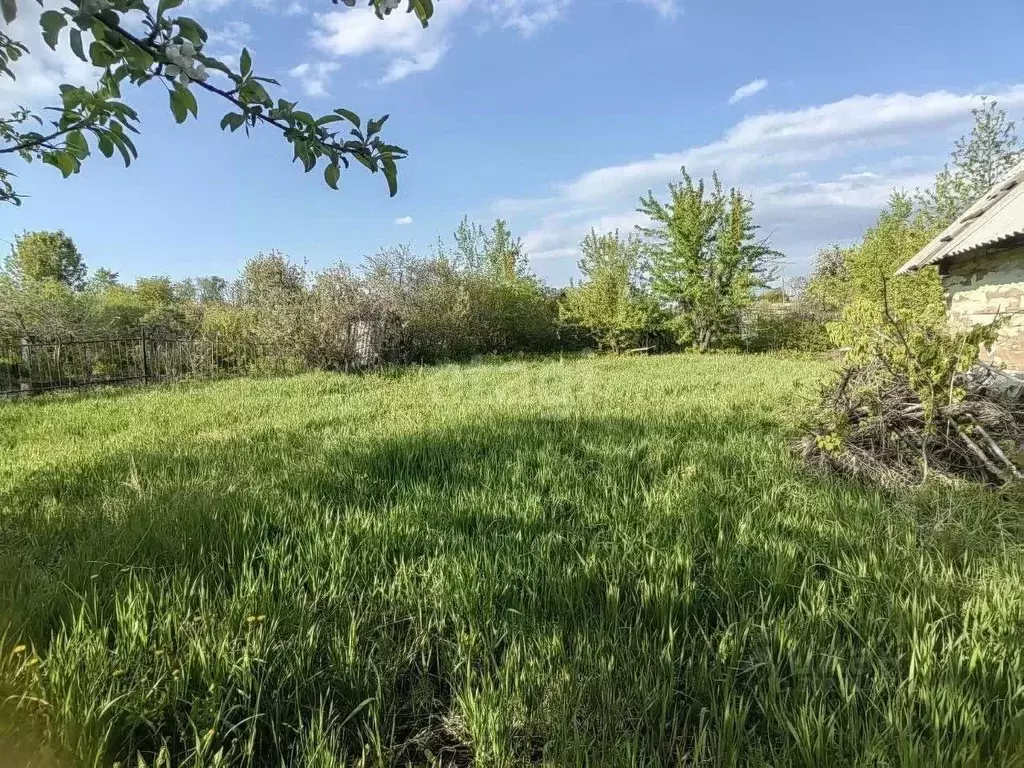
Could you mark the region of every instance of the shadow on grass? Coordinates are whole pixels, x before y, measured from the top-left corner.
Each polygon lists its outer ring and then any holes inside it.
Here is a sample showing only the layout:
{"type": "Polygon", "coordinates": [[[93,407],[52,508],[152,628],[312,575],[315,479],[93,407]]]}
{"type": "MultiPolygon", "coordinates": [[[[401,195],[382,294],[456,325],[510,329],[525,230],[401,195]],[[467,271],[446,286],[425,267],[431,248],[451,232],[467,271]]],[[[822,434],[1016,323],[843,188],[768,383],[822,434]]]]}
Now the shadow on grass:
{"type": "Polygon", "coordinates": [[[927,533],[934,500],[894,500],[875,490],[800,474],[785,451],[779,423],[747,408],[670,420],[507,418],[370,441],[345,438],[345,423],[324,417],[292,430],[269,430],[108,457],[99,462],[39,472],[0,499],[0,605],[17,641],[31,643],[46,661],[33,685],[65,715],[52,715],[64,747],[76,755],[103,743],[109,760],[154,753],[165,743],[180,757],[196,749],[190,733],[209,731],[230,756],[254,749],[260,765],[307,758],[313,748],[354,752],[373,743],[389,761],[591,759],[608,765],[693,759],[847,761],[920,743],[923,753],[944,738],[991,756],[1006,748],[1004,682],[997,670],[945,681],[996,724],[939,728],[927,708],[899,698],[914,629],[893,601],[916,590],[926,593],[925,617],[958,611],[972,595],[974,575],[1021,541],[1020,521],[997,494],[947,488],[940,499],[974,522],[944,539],[927,533]],[[327,710],[329,736],[312,746],[302,735],[327,710]],[[923,551],[947,571],[941,579],[921,564],[923,551]],[[117,702],[94,716],[86,703],[97,699],[117,702]],[[849,682],[836,678],[835,659],[849,665],[849,682]],[[812,736],[804,744],[791,728],[800,722],[812,736]],[[782,629],[801,636],[797,655],[782,629]],[[966,557],[965,529],[976,541],[966,557]]]}

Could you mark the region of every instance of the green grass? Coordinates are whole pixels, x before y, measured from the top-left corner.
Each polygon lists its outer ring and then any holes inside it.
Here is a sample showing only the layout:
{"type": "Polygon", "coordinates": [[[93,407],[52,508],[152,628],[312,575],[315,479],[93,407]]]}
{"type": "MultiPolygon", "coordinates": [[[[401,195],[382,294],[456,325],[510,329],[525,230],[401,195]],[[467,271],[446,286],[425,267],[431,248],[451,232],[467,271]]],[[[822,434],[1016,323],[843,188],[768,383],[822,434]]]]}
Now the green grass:
{"type": "Polygon", "coordinates": [[[942,486],[898,495],[804,473],[787,451],[797,381],[809,387],[825,368],[816,362],[724,355],[588,360],[442,368],[366,377],[317,374],[284,379],[240,380],[14,403],[0,409],[0,632],[0,751],[27,764],[34,749],[87,766],[142,759],[173,766],[393,764],[564,765],[789,764],[1019,764],[1024,750],[1024,501],[1020,495],[942,486]]]}

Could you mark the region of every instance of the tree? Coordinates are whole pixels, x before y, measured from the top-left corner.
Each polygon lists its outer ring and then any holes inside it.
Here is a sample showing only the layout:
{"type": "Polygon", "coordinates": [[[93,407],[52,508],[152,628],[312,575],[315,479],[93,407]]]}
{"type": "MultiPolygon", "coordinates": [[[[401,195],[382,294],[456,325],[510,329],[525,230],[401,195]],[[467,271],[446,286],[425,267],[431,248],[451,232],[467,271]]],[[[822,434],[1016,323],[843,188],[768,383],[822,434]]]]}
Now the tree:
{"type": "Polygon", "coordinates": [[[753,221],[753,203],[735,189],[725,193],[717,175],[713,175],[711,191],[706,190],[703,180],[694,181],[683,167],[683,182],[669,184],[670,200],[666,203],[659,202],[651,192],[641,199],[639,211],[652,218],[652,226],[639,228],[649,241],[653,291],[675,315],[674,325],[679,341],[705,351],[720,341],[737,320],[740,311],[753,301],[755,289],[765,287],[773,276],[773,266],[782,255],[755,237],[757,228],[753,221]]]}
{"type": "Polygon", "coordinates": [[[849,303],[852,297],[850,280],[848,272],[848,258],[851,250],[835,244],[819,251],[815,259],[814,267],[804,293],[828,312],[838,312],[849,303]]]}
{"type": "Polygon", "coordinates": [[[945,307],[940,279],[934,266],[909,275],[895,276],[896,270],[913,256],[929,241],[931,234],[915,213],[912,200],[906,194],[894,193],[887,208],[882,211],[876,224],[866,232],[861,242],[844,251],[842,278],[845,290],[841,321],[830,325],[830,332],[837,346],[853,347],[887,323],[889,314],[897,322],[912,322],[918,327],[942,328],[945,324],[945,307]]]}
{"type": "Polygon", "coordinates": [[[62,231],[50,232],[44,231],[19,234],[5,263],[6,270],[17,282],[52,280],[62,283],[75,291],[84,289],[87,268],[77,247],[71,238],[62,231]]]}
{"type": "Polygon", "coordinates": [[[514,282],[529,275],[528,260],[523,250],[521,239],[513,237],[506,221],[498,218],[489,233],[483,239],[484,264],[486,268],[495,279],[506,284],[514,282]]]}
{"type": "Polygon", "coordinates": [[[624,238],[617,232],[600,235],[592,230],[581,243],[581,257],[577,265],[584,278],[581,284],[572,286],[567,290],[560,306],[561,318],[589,329],[601,347],[617,353],[626,345],[632,344],[649,325],[652,308],[640,286],[643,248],[642,242],[635,234],[624,238]]]}
{"type": "MultiPolygon", "coordinates": [[[[138,154],[130,135],[138,132],[139,115],[122,100],[122,89],[157,81],[167,88],[171,113],[179,124],[198,115],[197,91],[204,91],[231,105],[219,124],[224,129],[249,131],[259,125],[278,130],[308,173],[323,160],[325,183],[337,190],[341,172],[353,159],[373,172],[383,172],[392,195],[397,191],[397,162],[408,154],[401,147],[386,143],[379,135],[388,115],[363,123],[357,114],[342,107],[318,118],[286,99],[273,100],[266,89],[277,81],[255,74],[251,53],[243,48],[236,70],[203,52],[209,34],[196,19],[170,15],[184,0],[160,0],[154,9],[144,0],[71,0],[65,7],[43,11],[39,20],[42,38],[52,50],[64,44],[75,56],[98,69],[99,81],[94,89],[62,84],[56,120],[44,120],[41,115],[19,106],[0,116],[0,156],[17,156],[27,162],[37,160],[55,167],[66,177],[80,171],[82,162],[94,148],[109,158],[117,151],[127,167],[138,154]],[[215,82],[209,77],[212,71],[224,76],[215,82]]],[[[16,77],[17,62],[30,53],[24,44],[0,30],[0,77],[16,77]]],[[[0,165],[0,202],[21,203],[9,170],[0,165]]],[[[408,12],[414,12],[425,27],[433,11],[433,0],[406,0],[408,12]]],[[[402,0],[369,0],[378,18],[398,10],[402,0]]],[[[13,23],[19,13],[18,0],[0,0],[0,11],[6,24],[13,23]]],[[[351,7],[357,0],[344,0],[351,7]]]]}
{"type": "Polygon", "coordinates": [[[142,304],[150,309],[170,306],[175,303],[175,297],[174,285],[171,279],[165,276],[138,277],[135,286],[135,292],[142,304]]]}
{"type": "Polygon", "coordinates": [[[87,286],[92,289],[101,292],[117,285],[118,285],[119,276],[117,272],[102,267],[96,269],[88,281],[87,286]]]}
{"type": "Polygon", "coordinates": [[[196,279],[197,296],[196,297],[199,302],[204,304],[211,303],[220,303],[225,301],[227,297],[228,283],[224,278],[214,275],[202,277],[196,279]]]}
{"type": "Polygon", "coordinates": [[[83,316],[82,295],[61,281],[50,279],[17,282],[8,275],[0,274],[0,338],[39,341],[77,338],[83,327],[83,316]]]}
{"type": "Polygon", "coordinates": [[[918,193],[917,200],[925,227],[935,230],[945,228],[984,194],[1024,156],[1024,146],[1017,134],[1015,123],[1007,119],[1007,114],[996,102],[983,99],[981,106],[972,110],[973,124],[970,133],[957,139],[949,162],[937,176],[934,188],[918,193]]]}

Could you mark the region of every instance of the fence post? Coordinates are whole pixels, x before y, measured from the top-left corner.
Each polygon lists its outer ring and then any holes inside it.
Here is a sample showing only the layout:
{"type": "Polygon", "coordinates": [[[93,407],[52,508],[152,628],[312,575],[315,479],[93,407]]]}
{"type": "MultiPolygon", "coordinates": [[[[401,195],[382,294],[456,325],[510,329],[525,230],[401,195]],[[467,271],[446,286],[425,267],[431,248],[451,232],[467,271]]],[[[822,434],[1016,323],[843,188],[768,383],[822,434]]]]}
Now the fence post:
{"type": "Polygon", "coordinates": [[[145,329],[142,329],[141,334],[142,369],[142,376],[144,384],[148,383],[149,373],[147,350],[147,339],[145,329]]]}
{"type": "Polygon", "coordinates": [[[32,376],[30,343],[27,338],[22,338],[20,345],[21,358],[25,373],[21,378],[20,389],[24,392],[30,392],[34,391],[32,376]],[[27,381],[24,377],[27,376],[27,381]]]}

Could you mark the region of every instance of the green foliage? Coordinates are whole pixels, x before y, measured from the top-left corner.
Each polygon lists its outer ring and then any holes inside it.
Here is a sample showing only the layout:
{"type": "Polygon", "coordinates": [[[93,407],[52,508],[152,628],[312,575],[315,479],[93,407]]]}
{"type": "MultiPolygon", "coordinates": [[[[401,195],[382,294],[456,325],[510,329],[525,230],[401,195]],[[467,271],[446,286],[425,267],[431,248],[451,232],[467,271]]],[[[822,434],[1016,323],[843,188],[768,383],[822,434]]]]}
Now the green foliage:
{"type": "Polygon", "coordinates": [[[581,256],[578,265],[583,278],[580,284],[567,289],[560,306],[563,320],[582,326],[592,334],[602,348],[617,352],[628,346],[635,346],[643,334],[651,330],[657,319],[657,309],[645,291],[641,281],[645,267],[642,241],[635,235],[621,237],[618,232],[601,235],[592,230],[581,243],[581,256]]]}
{"type": "Polygon", "coordinates": [[[33,340],[55,338],[74,339],[80,337],[87,311],[82,295],[63,282],[51,279],[15,281],[10,275],[0,273],[0,339],[11,340],[33,340]]]}
{"type": "Polygon", "coordinates": [[[966,394],[963,384],[963,376],[977,361],[982,346],[990,348],[996,340],[1002,320],[956,332],[949,330],[945,323],[911,309],[894,305],[894,299],[901,295],[895,286],[904,287],[894,280],[882,280],[881,317],[876,317],[872,306],[865,302],[857,302],[851,308],[844,322],[863,330],[850,334],[852,344],[846,358],[847,365],[863,367],[879,362],[884,372],[882,388],[885,380],[904,380],[923,406],[927,429],[934,428],[933,419],[940,409],[960,402],[966,394]]]}
{"type": "MultiPolygon", "coordinates": [[[[853,346],[885,324],[885,303],[894,318],[937,329],[945,325],[945,307],[941,283],[936,268],[927,268],[910,275],[895,277],[895,271],[920,250],[930,239],[930,233],[915,214],[911,201],[904,195],[894,194],[889,206],[880,214],[878,223],[866,232],[862,242],[844,251],[842,268],[836,276],[826,279],[841,287],[837,293],[843,300],[841,321],[830,325],[829,331],[836,345],[842,347],[853,346]]],[[[830,293],[828,288],[821,290],[822,296],[830,293]]]]}
{"type": "Polygon", "coordinates": [[[972,110],[974,122],[971,132],[956,141],[949,164],[938,174],[934,186],[911,197],[897,191],[872,228],[867,231],[860,242],[847,248],[834,246],[819,253],[805,296],[826,311],[841,313],[842,320],[829,326],[834,343],[848,347],[863,344],[885,329],[883,295],[887,297],[893,319],[939,332],[945,321],[944,295],[936,268],[927,268],[906,276],[894,277],[895,271],[1003,176],[1021,158],[1022,146],[1013,124],[996,102],[983,100],[981,107],[972,110]]]}
{"type": "Polygon", "coordinates": [[[983,99],[981,106],[972,110],[974,122],[970,133],[957,140],[951,154],[950,163],[938,174],[933,188],[919,193],[917,199],[926,228],[937,231],[951,223],[986,192],[1024,156],[1024,146],[1017,134],[1015,123],[1007,118],[1006,112],[996,102],[983,99]]]}
{"type": "Polygon", "coordinates": [[[826,329],[825,316],[818,307],[805,301],[782,303],[760,299],[743,313],[741,347],[746,352],[764,352],[776,350],[785,350],[803,352],[824,352],[834,347],[826,329]]]}
{"type": "MultiPolygon", "coordinates": [[[[108,158],[117,152],[127,167],[138,155],[131,135],[138,133],[139,115],[122,101],[122,89],[159,81],[167,90],[170,110],[178,124],[199,115],[196,91],[203,90],[231,105],[219,124],[223,130],[249,130],[261,124],[279,131],[307,173],[323,163],[325,183],[337,190],[342,168],[348,168],[352,160],[385,177],[391,196],[397,192],[397,162],[406,156],[404,148],[385,142],[379,135],[388,115],[365,122],[349,109],[341,108],[319,117],[299,108],[297,102],[271,98],[266,88],[278,82],[255,73],[250,52],[244,48],[236,69],[204,52],[209,35],[201,24],[190,17],[169,15],[180,3],[161,0],[155,8],[143,0],[78,0],[71,5],[43,11],[39,18],[42,40],[53,50],[66,43],[72,54],[97,70],[98,83],[94,89],[60,85],[60,104],[52,108],[59,116],[51,121],[20,107],[0,116],[0,156],[13,155],[27,162],[37,160],[57,168],[65,177],[78,172],[93,148],[108,158]],[[226,88],[209,81],[209,70],[222,73],[230,84],[226,88]],[[85,49],[86,35],[93,40],[85,49]]],[[[16,77],[17,63],[29,52],[25,45],[0,32],[0,77],[16,77]]],[[[0,167],[0,202],[21,203],[8,170],[0,167]]],[[[426,25],[434,9],[431,0],[408,0],[406,7],[426,25]]],[[[379,18],[396,11],[402,2],[371,0],[370,4],[379,18]]],[[[3,0],[4,17],[11,22],[18,13],[18,0],[3,0]]]]}
{"type": "Polygon", "coordinates": [[[94,271],[88,280],[87,287],[92,290],[101,291],[105,290],[118,284],[119,274],[106,268],[101,267],[94,271]]]}
{"type": "Polygon", "coordinates": [[[73,240],[62,231],[53,232],[37,231],[16,235],[12,249],[5,262],[5,270],[17,281],[36,281],[53,280],[64,284],[73,290],[84,289],[87,267],[73,240]]]}
{"type": "Polygon", "coordinates": [[[0,406],[0,638],[0,744],[12,765],[154,765],[162,749],[170,766],[519,765],[580,766],[734,765],[739,766],[1012,765],[1021,753],[1024,662],[1019,654],[1024,541],[1020,494],[947,486],[891,493],[803,473],[789,455],[787,409],[797,384],[812,382],[826,370],[820,363],[723,354],[517,363],[354,377],[313,374],[286,379],[247,380],[0,406]]]}
{"type": "Polygon", "coordinates": [[[824,312],[839,313],[853,300],[853,287],[850,276],[850,265],[847,261],[854,249],[833,245],[819,251],[816,257],[812,273],[807,283],[804,293],[807,299],[818,305],[824,312]]]}
{"type": "Polygon", "coordinates": [[[214,303],[227,301],[228,295],[228,290],[229,286],[227,280],[219,276],[211,275],[212,276],[201,277],[196,279],[196,298],[201,303],[214,303]]]}
{"type": "Polygon", "coordinates": [[[652,218],[653,226],[640,229],[649,239],[653,292],[674,312],[673,325],[681,345],[695,345],[702,352],[722,342],[738,321],[740,311],[753,301],[755,289],[765,287],[772,276],[773,265],[781,255],[756,238],[757,227],[753,221],[753,204],[736,189],[725,192],[717,176],[713,176],[711,190],[706,190],[703,180],[694,181],[683,168],[683,182],[669,184],[670,199],[666,204],[656,200],[651,192],[641,199],[639,211],[652,218]]]}

